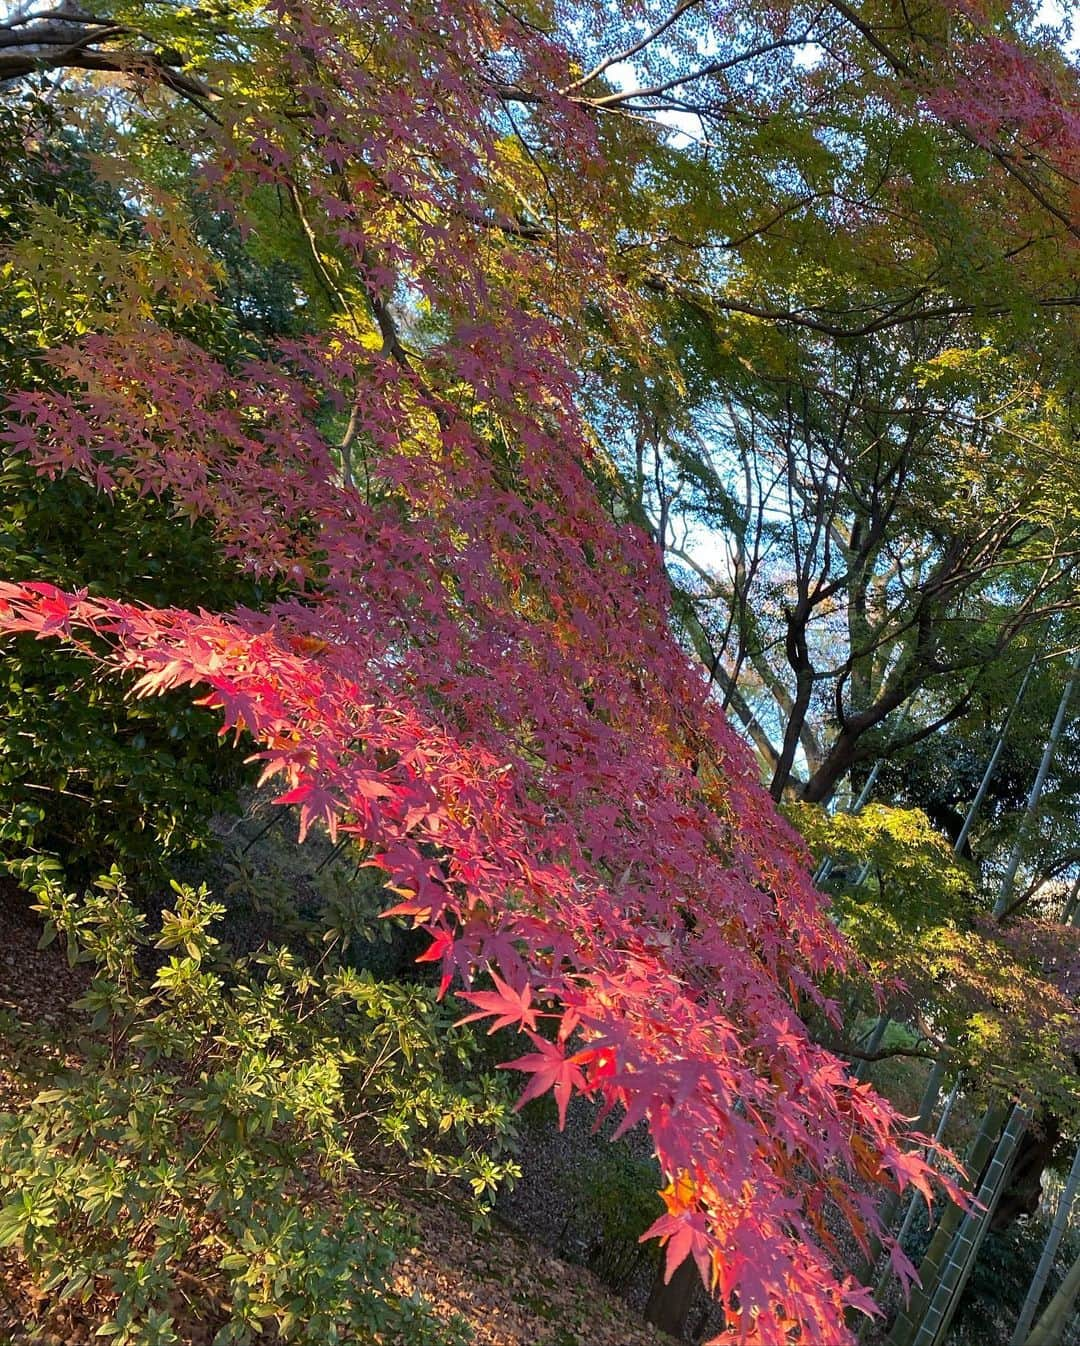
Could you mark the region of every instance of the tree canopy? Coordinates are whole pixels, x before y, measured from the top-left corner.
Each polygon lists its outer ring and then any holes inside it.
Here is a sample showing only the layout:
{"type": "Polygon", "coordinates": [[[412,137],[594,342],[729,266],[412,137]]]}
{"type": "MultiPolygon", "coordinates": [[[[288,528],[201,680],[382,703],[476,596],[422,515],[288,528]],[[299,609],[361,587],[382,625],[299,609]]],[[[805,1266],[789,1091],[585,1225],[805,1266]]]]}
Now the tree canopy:
{"type": "MultiPolygon", "coordinates": [[[[81,796],[111,781],[145,781],[153,851],[251,761],[308,833],[345,844],[385,890],[385,911],[424,934],[421,955],[474,1020],[524,1035],[522,1102],[552,1092],[561,1123],[575,1093],[598,1099],[624,1130],[646,1122],[663,1176],[665,1212],[645,1233],[665,1244],[667,1276],[690,1257],[724,1309],[729,1342],[846,1341],[871,1292],[837,1264],[829,1218],[839,1209],[864,1247],[885,1238],[901,1277],[911,1268],[883,1221],[878,1187],[956,1190],[912,1142],[905,1118],[828,1048],[842,1017],[831,990],[863,965],[811,878],[808,846],[774,804],[788,793],[821,803],[876,759],[927,740],[985,699],[997,714],[1019,657],[1071,630],[1080,523],[1075,438],[1076,173],[1080,163],[1075,68],[1034,8],[952,4],[630,5],[340,0],[175,6],[127,1],[98,9],[14,10],[0,26],[0,79],[10,120],[2,194],[6,489],[18,512],[4,539],[0,632],[10,638],[9,701],[29,724],[2,777],[37,850],[127,848],[118,825],[87,833],[69,799],[67,768],[36,745],[86,740],[81,796]],[[170,735],[191,747],[179,777],[146,768],[147,739],[167,764],[170,735]],[[174,736],[148,707],[159,696],[181,730],[174,736]],[[34,791],[50,796],[50,818],[31,813],[34,791]]],[[[969,1068],[1009,1055],[986,1026],[1027,974],[1058,975],[1023,946],[988,987],[982,934],[913,898],[905,851],[882,860],[876,904],[837,913],[875,967],[906,940],[907,1003],[967,1042],[969,1068]],[[972,992],[940,1005],[942,977],[972,992]]],[[[1068,977],[1042,1020],[1013,1030],[1027,1044],[1052,1019],[1056,1036],[1003,1087],[1057,1089],[1072,1030],[1068,977]]],[[[949,901],[968,902],[971,882],[915,823],[949,901]]],[[[874,859],[873,814],[853,837],[834,819],[825,849],[874,859]]],[[[86,932],[51,882],[36,890],[52,923],[86,932]]],[[[209,920],[194,914],[183,977],[198,977],[209,920]]]]}

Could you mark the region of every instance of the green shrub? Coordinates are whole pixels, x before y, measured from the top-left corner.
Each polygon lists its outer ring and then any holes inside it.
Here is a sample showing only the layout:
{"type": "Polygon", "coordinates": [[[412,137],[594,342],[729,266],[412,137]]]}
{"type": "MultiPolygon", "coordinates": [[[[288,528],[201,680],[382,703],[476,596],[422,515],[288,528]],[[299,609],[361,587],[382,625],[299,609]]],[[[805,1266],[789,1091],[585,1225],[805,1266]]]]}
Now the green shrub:
{"type": "Polygon", "coordinates": [[[451,1015],[426,988],[379,981],[340,964],[332,942],[315,968],[282,947],[224,963],[212,929],[224,911],[203,888],[173,883],[173,901],[152,936],[115,868],[78,899],[65,890],[57,865],[41,860],[14,867],[46,922],[46,938],[63,937],[70,958],[90,964],[90,988],[75,1007],[87,1020],[76,1047],[64,1058],[47,1042],[0,1026],[0,1042],[23,1091],[20,1108],[0,1116],[0,1245],[15,1250],[52,1302],[74,1301],[117,1346],[176,1341],[176,1297],[191,1294],[219,1344],[249,1342],[271,1326],[283,1341],[321,1345],[341,1340],[429,1342],[453,1339],[415,1301],[395,1295],[390,1279],[394,1258],[408,1237],[408,1221],[376,1199],[380,1187],[467,1185],[481,1210],[516,1169],[506,1155],[513,1140],[508,1087],[504,1079],[473,1072],[475,1043],[469,1032],[448,1030],[451,1015]]]}
{"type": "MultiPolygon", "coordinates": [[[[71,880],[81,884],[116,860],[131,878],[161,879],[170,857],[203,843],[211,814],[229,806],[233,791],[245,775],[241,755],[219,738],[214,718],[178,694],[133,703],[119,682],[97,676],[82,655],[25,637],[4,641],[0,653],[0,816],[36,807],[40,810],[31,841],[40,850],[63,855],[71,880]]],[[[0,570],[6,580],[43,579],[71,588],[103,586],[138,601],[169,605],[197,602],[196,595],[215,594],[215,602],[258,604],[257,587],[238,577],[204,527],[178,526],[166,504],[120,496],[109,501],[72,477],[50,483],[37,478],[25,463],[13,458],[0,473],[0,570]]]]}
{"type": "Polygon", "coordinates": [[[588,1254],[588,1266],[600,1277],[616,1288],[622,1288],[644,1262],[656,1260],[657,1250],[655,1243],[643,1248],[639,1236],[664,1212],[657,1190],[660,1180],[656,1163],[635,1155],[626,1147],[617,1143],[598,1153],[583,1173],[580,1190],[583,1203],[580,1213],[592,1223],[597,1233],[588,1254]]]}

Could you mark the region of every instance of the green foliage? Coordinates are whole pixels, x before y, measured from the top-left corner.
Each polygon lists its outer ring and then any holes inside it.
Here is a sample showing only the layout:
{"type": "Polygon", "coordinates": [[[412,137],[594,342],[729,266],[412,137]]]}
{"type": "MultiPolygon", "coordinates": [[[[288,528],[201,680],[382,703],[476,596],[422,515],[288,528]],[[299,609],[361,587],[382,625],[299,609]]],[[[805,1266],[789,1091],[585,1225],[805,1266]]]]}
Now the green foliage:
{"type": "Polygon", "coordinates": [[[597,1232],[587,1257],[589,1268],[618,1289],[624,1286],[643,1261],[655,1261],[659,1252],[653,1244],[643,1248],[639,1241],[641,1235],[663,1212],[663,1205],[657,1193],[659,1175],[655,1165],[617,1143],[596,1154],[583,1173],[575,1198],[576,1218],[591,1225],[597,1232]]]}
{"type": "MultiPolygon", "coordinates": [[[[268,821],[256,795],[250,817],[237,822],[230,837],[222,841],[213,858],[219,893],[228,906],[229,921],[226,933],[231,942],[250,941],[253,929],[292,946],[314,945],[320,949],[332,939],[339,957],[379,978],[434,984],[439,976],[436,965],[416,963],[430,942],[424,934],[398,918],[382,919],[387,897],[381,870],[359,862],[356,847],[346,843],[332,844],[326,834],[310,833],[302,848],[296,845],[296,819],[287,808],[272,808],[268,821]]],[[[504,1045],[496,1040],[490,1065],[503,1059],[504,1045]]],[[[193,867],[198,876],[202,871],[200,856],[193,867]]],[[[485,1052],[493,1040],[484,1038],[485,1052]]]]}
{"type": "Polygon", "coordinates": [[[870,804],[857,813],[829,812],[816,805],[793,802],[784,807],[818,859],[829,858],[830,870],[824,885],[832,896],[838,923],[867,961],[866,973],[871,987],[897,969],[897,959],[926,937],[965,925],[974,914],[974,889],[968,872],[956,862],[947,843],[921,810],[870,804]]]}
{"type": "Polygon", "coordinates": [[[889,956],[899,940],[943,923],[961,923],[972,915],[974,890],[969,872],[956,861],[947,842],[922,811],[870,803],[856,814],[844,812],[829,813],[813,805],[793,803],[787,809],[816,856],[831,859],[830,888],[834,894],[840,920],[867,956],[889,956]],[[871,887],[856,881],[864,873],[871,887]]]}
{"type": "Polygon", "coordinates": [[[856,1004],[866,1000],[868,990],[886,984],[888,1010],[895,1020],[894,1039],[881,1045],[947,1052],[953,1070],[963,1068],[985,1096],[1019,1090],[1044,1101],[1060,1116],[1074,1115],[1079,1100],[1072,1050],[1075,1034],[1075,1009],[1060,983],[1062,970],[1076,954],[1067,940],[1043,949],[1051,935],[1036,926],[1003,927],[981,912],[972,877],[922,811],[870,804],[858,813],[829,814],[818,806],[796,803],[787,809],[818,857],[829,856],[832,866],[825,884],[832,894],[839,923],[866,960],[864,976],[855,994],[856,1004]]]}
{"type": "Polygon", "coordinates": [[[282,947],[223,963],[214,930],[224,912],[203,887],[172,883],[172,904],[152,933],[115,868],[80,899],[66,891],[55,862],[24,863],[18,878],[33,891],[49,938],[64,939],[70,960],[89,964],[93,980],[76,1007],[87,1021],[76,1046],[60,1059],[48,1043],[7,1027],[2,1045],[16,1066],[23,1094],[18,1109],[0,1116],[0,1246],[18,1249],[35,1279],[56,1300],[89,1301],[101,1335],[131,1345],[176,1341],[176,1294],[187,1294],[217,1330],[216,1343],[248,1342],[273,1324],[283,1341],[311,1344],[374,1339],[422,1344],[450,1340],[418,1303],[395,1294],[391,1279],[394,1258],[408,1240],[408,1223],[399,1212],[371,1200],[377,1187],[466,1185],[482,1212],[500,1182],[514,1175],[509,1087],[502,1078],[475,1072],[475,1042],[425,988],[385,983],[340,964],[333,943],[315,968],[282,947]]]}
{"type": "MultiPolygon", "coordinates": [[[[122,689],[87,676],[85,662],[74,655],[56,655],[30,638],[6,642],[0,664],[0,712],[7,728],[0,742],[0,814],[38,806],[41,814],[32,839],[42,849],[63,854],[73,876],[87,880],[102,864],[114,861],[159,872],[163,859],[200,841],[209,815],[227,805],[243,771],[236,752],[221,744],[210,717],[180,697],[137,703],[124,700],[122,689]]],[[[214,592],[238,602],[256,602],[258,593],[225,563],[204,528],[178,528],[165,507],[130,497],[107,500],[71,478],[47,483],[35,478],[23,462],[10,461],[0,473],[0,569],[11,578],[36,576],[61,585],[113,586],[144,602],[177,603],[201,592],[214,592]]]]}

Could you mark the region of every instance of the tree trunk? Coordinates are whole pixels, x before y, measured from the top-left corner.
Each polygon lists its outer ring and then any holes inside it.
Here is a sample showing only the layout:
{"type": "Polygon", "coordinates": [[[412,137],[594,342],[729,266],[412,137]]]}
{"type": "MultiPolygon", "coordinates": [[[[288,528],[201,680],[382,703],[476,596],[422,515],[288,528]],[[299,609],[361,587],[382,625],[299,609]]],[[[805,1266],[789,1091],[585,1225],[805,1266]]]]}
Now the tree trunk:
{"type": "Polygon", "coordinates": [[[1032,1215],[1037,1212],[1042,1198],[1042,1176],[1050,1162],[1061,1138],[1060,1125],[1054,1116],[1043,1110],[1038,1119],[1023,1137],[1017,1151],[1015,1162],[991,1226],[996,1233],[1006,1228],[1022,1215],[1032,1215]]]}
{"type": "Polygon", "coordinates": [[[660,1260],[644,1314],[646,1320],[672,1336],[681,1339],[685,1336],[689,1315],[701,1284],[701,1279],[693,1258],[688,1256],[676,1269],[668,1283],[664,1282],[664,1258],[660,1260]]]}
{"type": "Polygon", "coordinates": [[[807,781],[800,793],[800,799],[810,803],[822,803],[829,799],[840,781],[855,763],[858,735],[842,732],[835,740],[818,769],[807,781]]]}
{"type": "Polygon", "coordinates": [[[789,714],[779,757],[770,786],[770,792],[776,803],[781,801],[789,782],[802,731],[812,699],[815,685],[815,677],[806,643],[805,631],[806,615],[801,608],[788,617],[788,658],[796,676],[796,692],[789,714]]]}
{"type": "Polygon", "coordinates": [[[1077,925],[1077,916],[1080,916],[1080,872],[1078,872],[1063,910],[1061,918],[1061,925],[1077,925]]]}

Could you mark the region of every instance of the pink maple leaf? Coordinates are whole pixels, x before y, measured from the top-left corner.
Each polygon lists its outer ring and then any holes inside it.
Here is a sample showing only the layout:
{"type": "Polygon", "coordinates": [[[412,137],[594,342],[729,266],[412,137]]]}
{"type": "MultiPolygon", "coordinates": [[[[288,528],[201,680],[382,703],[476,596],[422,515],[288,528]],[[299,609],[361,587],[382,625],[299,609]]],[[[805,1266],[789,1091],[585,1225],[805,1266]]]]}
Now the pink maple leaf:
{"type": "Polygon", "coordinates": [[[693,1257],[701,1276],[703,1284],[709,1286],[712,1282],[712,1243],[707,1230],[704,1215],[699,1212],[683,1210],[666,1214],[658,1218],[639,1238],[640,1243],[652,1238],[659,1238],[666,1248],[664,1281],[668,1284],[676,1270],[689,1255],[693,1257]]]}

